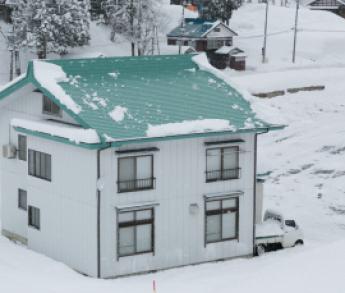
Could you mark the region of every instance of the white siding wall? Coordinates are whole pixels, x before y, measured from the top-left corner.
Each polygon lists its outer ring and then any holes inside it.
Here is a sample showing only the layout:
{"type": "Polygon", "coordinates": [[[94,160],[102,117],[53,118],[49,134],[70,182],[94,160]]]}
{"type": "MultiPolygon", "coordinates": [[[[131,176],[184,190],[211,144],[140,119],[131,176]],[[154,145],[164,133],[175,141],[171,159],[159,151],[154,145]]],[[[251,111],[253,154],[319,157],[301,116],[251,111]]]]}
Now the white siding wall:
{"type": "MultiPolygon", "coordinates": [[[[96,229],[96,151],[92,151],[51,141],[29,136],[27,140],[28,148],[47,153],[52,156],[52,183],[43,180],[28,176],[28,163],[14,159],[5,159],[1,156],[0,160],[2,209],[1,213],[2,221],[2,229],[28,239],[28,247],[67,264],[73,268],[86,274],[95,276],[97,264],[96,229]],[[28,204],[40,208],[41,218],[41,231],[28,227],[27,212],[18,209],[18,197],[17,193],[18,187],[28,191],[28,204]]],[[[25,118],[46,117],[41,114],[42,108],[41,94],[31,92],[33,87],[26,87],[15,95],[1,104],[5,107],[0,109],[0,146],[10,142],[17,146],[17,137],[18,133],[9,127],[9,123],[12,118],[25,118]]],[[[73,123],[73,119],[63,114],[64,121],[73,123]]]]}
{"type": "MultiPolygon", "coordinates": [[[[210,183],[205,183],[206,157],[206,147],[203,142],[216,139],[191,139],[162,142],[147,146],[157,146],[160,150],[154,153],[154,175],[157,179],[155,190],[117,194],[117,157],[114,149],[104,151],[102,158],[102,174],[106,183],[102,196],[102,276],[107,277],[178,266],[252,254],[253,248],[253,229],[254,135],[247,135],[222,137],[218,140],[241,138],[246,142],[240,145],[240,166],[242,170],[241,179],[210,183]],[[155,255],[147,254],[117,258],[116,245],[116,207],[144,203],[146,202],[155,202],[159,204],[155,209],[155,255]],[[217,192],[230,192],[239,190],[244,192],[239,201],[240,214],[239,225],[239,240],[204,245],[204,195],[217,192]],[[194,215],[190,215],[189,206],[195,203],[199,204],[199,212],[194,215]]],[[[130,146],[127,148],[144,147],[140,146],[130,146]]]]}
{"type": "Polygon", "coordinates": [[[220,24],[216,27],[221,29],[219,30],[221,31],[217,32],[214,30],[210,32],[207,36],[207,38],[226,38],[235,36],[235,34],[227,29],[223,24],[220,24]]]}

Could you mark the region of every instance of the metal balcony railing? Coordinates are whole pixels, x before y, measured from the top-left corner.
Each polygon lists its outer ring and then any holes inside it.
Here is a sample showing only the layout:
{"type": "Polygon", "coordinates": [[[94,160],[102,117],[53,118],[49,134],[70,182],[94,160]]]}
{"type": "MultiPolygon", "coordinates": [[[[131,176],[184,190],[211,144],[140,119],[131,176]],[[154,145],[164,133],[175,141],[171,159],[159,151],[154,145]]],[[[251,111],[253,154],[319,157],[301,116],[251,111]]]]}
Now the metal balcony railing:
{"type": "Polygon", "coordinates": [[[224,180],[239,179],[240,177],[240,173],[241,169],[240,168],[237,168],[233,169],[228,169],[218,170],[206,171],[206,182],[208,182],[224,180]]]}
{"type": "Polygon", "coordinates": [[[153,189],[155,188],[155,184],[156,178],[147,178],[145,179],[139,179],[131,180],[119,181],[117,182],[118,186],[118,191],[119,193],[126,192],[131,192],[143,190],[153,189]]]}

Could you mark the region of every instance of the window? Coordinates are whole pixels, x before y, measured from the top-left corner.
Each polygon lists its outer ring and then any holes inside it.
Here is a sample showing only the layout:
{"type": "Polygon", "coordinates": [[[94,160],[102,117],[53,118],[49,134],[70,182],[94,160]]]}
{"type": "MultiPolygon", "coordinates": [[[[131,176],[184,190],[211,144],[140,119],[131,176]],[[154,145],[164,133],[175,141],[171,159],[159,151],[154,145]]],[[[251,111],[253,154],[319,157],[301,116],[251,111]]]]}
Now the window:
{"type": "Polygon", "coordinates": [[[51,155],[44,153],[32,150],[29,149],[29,156],[28,169],[29,175],[42,179],[46,180],[51,181],[51,155]]]}
{"type": "Polygon", "coordinates": [[[239,160],[239,146],[229,147],[208,149],[206,152],[207,159],[206,182],[211,182],[221,180],[239,179],[240,175],[239,160]]]}
{"type": "Polygon", "coordinates": [[[205,222],[206,230],[206,234],[205,238],[207,243],[219,242],[229,240],[238,239],[239,207],[239,198],[227,198],[229,199],[213,200],[206,200],[206,224],[205,222]]]}
{"type": "Polygon", "coordinates": [[[118,256],[120,257],[152,252],[154,251],[154,212],[153,208],[150,209],[134,211],[124,212],[119,211],[118,216],[118,256]]]}
{"type": "Polygon", "coordinates": [[[18,159],[23,161],[27,161],[27,137],[22,135],[18,135],[18,159]]]}
{"type": "Polygon", "coordinates": [[[214,30],[214,32],[221,32],[221,28],[220,27],[216,27],[214,30]]]}
{"type": "Polygon", "coordinates": [[[57,116],[61,116],[61,111],[60,107],[47,97],[45,96],[43,96],[43,113],[45,114],[57,116]]]}
{"type": "Polygon", "coordinates": [[[131,157],[118,158],[118,192],[127,192],[141,190],[149,189],[153,189],[154,187],[155,178],[153,176],[153,155],[147,155],[143,156],[131,157]]]}
{"type": "Polygon", "coordinates": [[[38,230],[40,230],[40,209],[37,208],[32,206],[29,206],[28,217],[28,224],[29,226],[38,230]]]}
{"type": "Polygon", "coordinates": [[[27,191],[20,189],[18,189],[18,208],[26,211],[27,209],[27,191]]]}

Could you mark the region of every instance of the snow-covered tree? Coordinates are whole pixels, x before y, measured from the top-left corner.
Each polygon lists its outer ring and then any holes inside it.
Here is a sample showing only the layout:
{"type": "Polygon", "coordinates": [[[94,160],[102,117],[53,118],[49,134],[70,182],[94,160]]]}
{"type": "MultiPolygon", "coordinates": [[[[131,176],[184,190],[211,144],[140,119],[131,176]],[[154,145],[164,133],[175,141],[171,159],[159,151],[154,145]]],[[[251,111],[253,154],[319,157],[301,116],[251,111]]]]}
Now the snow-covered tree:
{"type": "Polygon", "coordinates": [[[34,48],[37,54],[38,58],[44,59],[48,53],[53,52],[62,55],[68,53],[68,48],[86,45],[90,39],[89,30],[89,20],[88,5],[86,1],[70,0],[18,0],[18,4],[13,13],[13,21],[17,36],[17,41],[23,46],[34,48]]]}
{"type": "Polygon", "coordinates": [[[158,9],[160,9],[161,0],[103,0],[103,5],[107,24],[111,25],[111,40],[115,42],[115,35],[118,33],[125,37],[131,44],[132,55],[135,55],[135,51],[137,48],[137,55],[143,55],[148,54],[152,48],[152,43],[156,37],[157,31],[162,23],[162,12],[158,9]]]}
{"type": "Polygon", "coordinates": [[[233,10],[237,9],[240,5],[241,4],[240,0],[213,0],[211,1],[207,1],[207,7],[205,10],[203,17],[207,18],[208,19],[218,19],[228,24],[230,19],[232,15],[233,10]]]}

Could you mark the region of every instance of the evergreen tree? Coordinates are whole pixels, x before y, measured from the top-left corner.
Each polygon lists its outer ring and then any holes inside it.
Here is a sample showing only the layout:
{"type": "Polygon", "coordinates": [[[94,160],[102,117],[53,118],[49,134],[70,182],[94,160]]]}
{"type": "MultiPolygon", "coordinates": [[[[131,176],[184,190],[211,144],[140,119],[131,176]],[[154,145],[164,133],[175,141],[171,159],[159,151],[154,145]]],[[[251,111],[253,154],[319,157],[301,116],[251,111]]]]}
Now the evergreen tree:
{"type": "Polygon", "coordinates": [[[214,0],[210,1],[207,1],[203,17],[207,18],[208,19],[217,19],[229,24],[229,21],[232,15],[233,10],[237,9],[240,5],[241,2],[238,0],[214,0]]]}
{"type": "Polygon", "coordinates": [[[16,8],[13,13],[13,21],[17,36],[17,41],[22,46],[27,46],[35,49],[38,58],[42,59],[46,58],[47,54],[52,52],[63,55],[68,53],[68,48],[86,45],[90,39],[89,30],[89,24],[88,5],[86,1],[70,0],[19,0],[16,8]]]}

